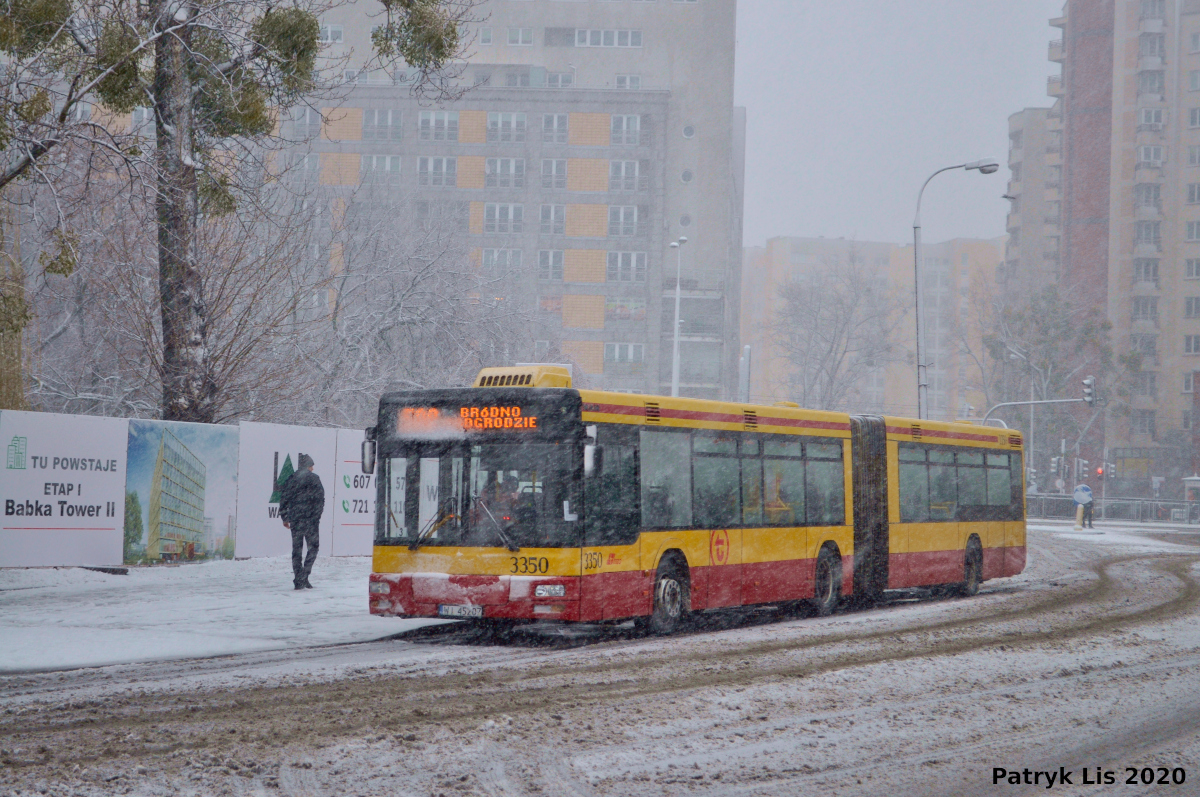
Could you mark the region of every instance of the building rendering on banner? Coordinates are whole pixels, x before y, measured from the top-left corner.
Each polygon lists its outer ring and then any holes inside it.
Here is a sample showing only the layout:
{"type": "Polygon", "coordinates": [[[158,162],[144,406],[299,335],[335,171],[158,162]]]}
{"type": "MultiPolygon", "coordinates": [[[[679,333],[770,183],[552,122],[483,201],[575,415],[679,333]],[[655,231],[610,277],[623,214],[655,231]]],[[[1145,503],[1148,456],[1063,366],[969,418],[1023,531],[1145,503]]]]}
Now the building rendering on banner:
{"type": "Polygon", "coordinates": [[[1074,297],[1102,311],[1112,324],[1111,339],[1117,356],[1140,353],[1140,371],[1130,378],[1128,407],[1109,406],[1103,422],[1083,442],[1083,458],[1099,463],[1107,448],[1115,489],[1124,494],[1151,494],[1157,482],[1168,495],[1182,495],[1181,477],[1191,473],[1191,440],[1194,371],[1200,368],[1200,2],[1196,0],[1068,0],[1051,25],[1062,30],[1062,38],[1049,44],[1049,59],[1062,65],[1062,73],[1049,79],[1052,108],[1023,110],[1010,121],[1013,208],[1007,266],[1018,279],[1057,276],[1074,297]]]}
{"type": "MultiPolygon", "coordinates": [[[[852,351],[841,368],[856,375],[837,405],[823,408],[854,412],[874,412],[916,417],[915,324],[912,312],[913,280],[913,248],[907,245],[836,238],[777,237],[769,240],[764,248],[747,248],[742,281],[741,339],[752,346],[751,400],[757,402],[800,401],[795,384],[795,366],[780,348],[776,320],[783,306],[780,290],[790,283],[804,284],[816,275],[861,269],[867,286],[895,298],[885,304],[894,314],[884,345],[887,351],[858,366],[852,361],[860,355],[852,351]]],[[[1004,238],[991,240],[961,239],[922,245],[925,331],[928,362],[930,419],[949,420],[979,417],[986,411],[976,360],[982,356],[982,333],[974,303],[986,298],[1003,266],[1004,238]]],[[[851,348],[869,348],[872,341],[856,339],[851,348]]]]}
{"type": "MultiPolygon", "coordinates": [[[[529,352],[512,352],[512,359],[569,360],[580,368],[594,387],[660,393],[670,385],[676,268],[682,270],[681,394],[711,398],[733,395],[737,371],[745,114],[733,105],[736,0],[667,0],[618,3],[490,0],[477,10],[480,21],[467,32],[474,42],[460,81],[471,89],[456,101],[436,106],[412,98],[402,70],[392,73],[359,69],[377,19],[360,4],[342,5],[321,17],[328,58],[346,60],[346,96],[337,108],[298,108],[281,131],[290,138],[311,140],[296,162],[344,213],[364,183],[399,199],[416,218],[448,217],[469,240],[475,262],[521,275],[510,300],[536,318],[541,333],[529,352]],[[668,244],[686,235],[680,264],[668,244]]],[[[340,253],[332,252],[331,267],[338,270],[340,253]]]]}
{"type": "Polygon", "coordinates": [[[147,522],[148,530],[147,558],[154,560],[190,559],[205,552],[206,519],[204,513],[206,466],[177,438],[167,429],[163,429],[154,471],[147,522]]]}

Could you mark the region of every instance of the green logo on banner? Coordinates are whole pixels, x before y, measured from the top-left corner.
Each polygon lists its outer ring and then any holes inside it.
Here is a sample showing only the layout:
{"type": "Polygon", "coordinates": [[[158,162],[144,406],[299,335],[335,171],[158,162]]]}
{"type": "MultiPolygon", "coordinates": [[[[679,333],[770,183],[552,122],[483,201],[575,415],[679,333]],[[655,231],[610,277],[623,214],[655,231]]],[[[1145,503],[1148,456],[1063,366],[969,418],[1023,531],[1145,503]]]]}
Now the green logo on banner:
{"type": "Polygon", "coordinates": [[[7,448],[7,469],[26,469],[27,437],[14,436],[7,448]]]}
{"type": "Polygon", "coordinates": [[[295,471],[289,454],[286,455],[284,463],[277,476],[275,481],[269,503],[274,504],[278,504],[281,499],[281,488],[293,474],[295,471]]]}

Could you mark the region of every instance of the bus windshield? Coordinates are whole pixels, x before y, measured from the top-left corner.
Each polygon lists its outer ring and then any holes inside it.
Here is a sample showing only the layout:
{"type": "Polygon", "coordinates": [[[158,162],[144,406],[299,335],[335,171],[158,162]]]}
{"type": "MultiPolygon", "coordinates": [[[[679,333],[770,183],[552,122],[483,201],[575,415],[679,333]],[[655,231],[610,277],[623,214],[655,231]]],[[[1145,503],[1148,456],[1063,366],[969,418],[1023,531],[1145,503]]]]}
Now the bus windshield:
{"type": "Polygon", "coordinates": [[[526,547],[577,547],[580,524],[575,519],[579,503],[573,486],[576,469],[570,446],[532,443],[461,444],[403,448],[383,460],[386,482],[386,519],[377,532],[379,544],[419,544],[423,546],[526,547]]]}

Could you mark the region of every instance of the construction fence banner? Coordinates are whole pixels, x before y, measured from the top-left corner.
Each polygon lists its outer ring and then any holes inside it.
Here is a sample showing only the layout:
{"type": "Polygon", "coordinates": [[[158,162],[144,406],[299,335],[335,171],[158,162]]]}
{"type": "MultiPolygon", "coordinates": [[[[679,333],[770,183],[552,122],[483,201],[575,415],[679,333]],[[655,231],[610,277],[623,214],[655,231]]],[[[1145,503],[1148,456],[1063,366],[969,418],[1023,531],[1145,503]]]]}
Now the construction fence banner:
{"type": "Polygon", "coordinates": [[[128,461],[124,500],[124,560],[126,564],[152,564],[235,557],[239,428],[234,426],[133,419],[128,421],[128,461]]]}
{"type": "Polygon", "coordinates": [[[4,410],[0,415],[0,440],[6,448],[5,466],[0,479],[0,503],[4,511],[0,534],[0,567],[153,565],[236,557],[287,556],[291,551],[291,535],[278,517],[280,487],[298,467],[301,452],[312,457],[326,494],[320,529],[320,556],[370,556],[373,544],[375,477],[361,473],[363,431],[244,422],[237,425],[215,425],[4,410]]]}
{"type": "Polygon", "coordinates": [[[110,566],[122,563],[128,420],[7,410],[0,412],[0,439],[6,447],[5,466],[0,484],[0,503],[3,507],[3,521],[0,525],[0,567],[93,565],[110,566]]]}
{"type": "Polygon", "coordinates": [[[361,450],[365,435],[363,430],[338,429],[336,455],[333,545],[331,553],[335,556],[355,556],[370,555],[373,549],[375,506],[375,476],[364,474],[361,468],[361,450]]]}
{"type": "Polygon", "coordinates": [[[320,524],[319,556],[333,554],[334,508],[336,496],[337,429],[317,428],[242,421],[239,426],[238,482],[236,515],[237,529],[235,552],[237,557],[265,557],[287,555],[292,551],[291,532],[283,527],[279,514],[280,487],[299,466],[299,454],[308,454],[314,461],[314,472],[321,480],[326,495],[320,524]]]}

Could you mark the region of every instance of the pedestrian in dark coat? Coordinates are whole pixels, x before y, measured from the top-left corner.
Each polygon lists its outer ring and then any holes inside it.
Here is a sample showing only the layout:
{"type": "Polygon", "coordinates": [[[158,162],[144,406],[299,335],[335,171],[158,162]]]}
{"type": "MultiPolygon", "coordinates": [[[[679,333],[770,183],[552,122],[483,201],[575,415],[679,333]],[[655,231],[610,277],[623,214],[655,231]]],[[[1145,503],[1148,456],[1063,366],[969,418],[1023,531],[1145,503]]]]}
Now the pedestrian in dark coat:
{"type": "Polygon", "coordinates": [[[319,526],[324,504],[324,490],[320,478],[313,472],[314,462],[309,455],[301,453],[298,458],[299,469],[291,475],[282,487],[279,514],[285,528],[290,529],[292,537],[292,560],[294,575],[294,589],[312,588],[309,578],[319,547],[319,526]],[[307,543],[307,553],[301,560],[305,543],[307,543]]]}

